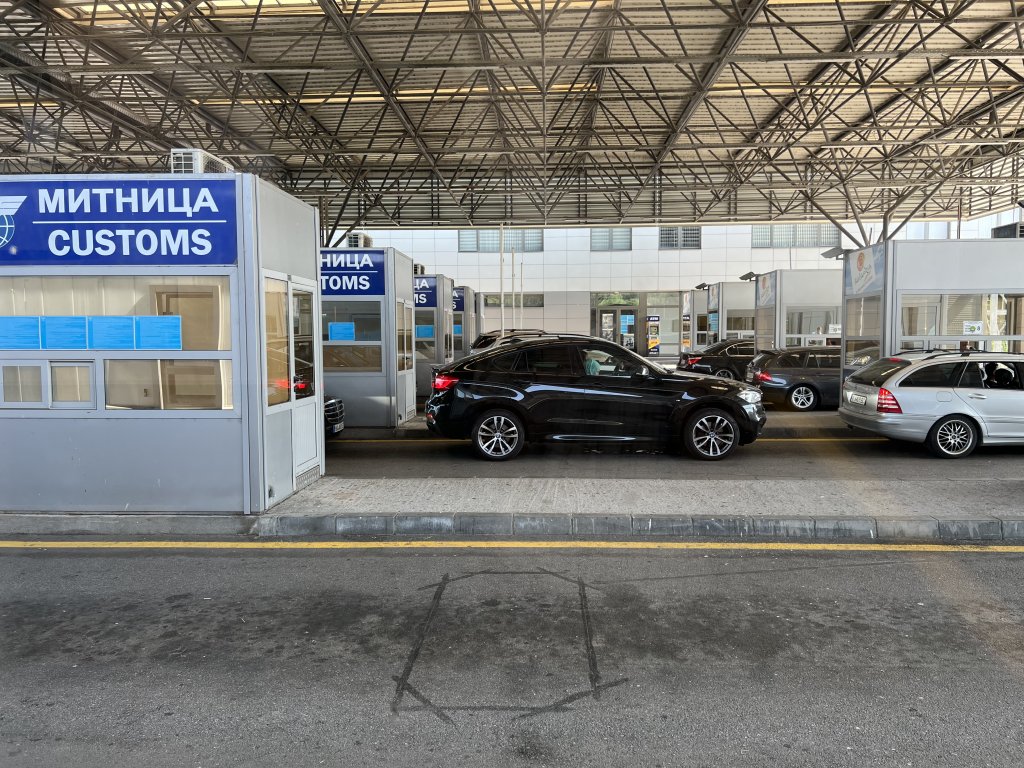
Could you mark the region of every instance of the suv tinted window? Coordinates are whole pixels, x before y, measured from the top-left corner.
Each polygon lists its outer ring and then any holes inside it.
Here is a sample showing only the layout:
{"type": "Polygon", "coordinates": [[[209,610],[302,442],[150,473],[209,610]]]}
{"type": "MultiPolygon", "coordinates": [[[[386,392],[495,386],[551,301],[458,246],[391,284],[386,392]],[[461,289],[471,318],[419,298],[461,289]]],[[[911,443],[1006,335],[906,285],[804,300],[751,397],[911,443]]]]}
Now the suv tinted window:
{"type": "Polygon", "coordinates": [[[518,360],[521,354],[517,351],[486,358],[475,362],[468,366],[470,370],[485,372],[502,373],[507,373],[516,370],[518,360]]]}
{"type": "Polygon", "coordinates": [[[899,387],[952,387],[956,381],[954,377],[962,363],[952,362],[925,366],[913,372],[900,382],[899,387]]]}
{"type": "Polygon", "coordinates": [[[550,346],[533,347],[522,352],[526,364],[520,367],[534,374],[551,375],[562,375],[567,376],[580,375],[574,362],[574,358],[578,358],[578,354],[574,352],[574,348],[566,345],[550,346]]]}
{"type": "Polygon", "coordinates": [[[875,362],[860,370],[849,377],[849,381],[874,387],[879,387],[894,373],[910,365],[910,361],[898,358],[886,358],[875,362]]]}

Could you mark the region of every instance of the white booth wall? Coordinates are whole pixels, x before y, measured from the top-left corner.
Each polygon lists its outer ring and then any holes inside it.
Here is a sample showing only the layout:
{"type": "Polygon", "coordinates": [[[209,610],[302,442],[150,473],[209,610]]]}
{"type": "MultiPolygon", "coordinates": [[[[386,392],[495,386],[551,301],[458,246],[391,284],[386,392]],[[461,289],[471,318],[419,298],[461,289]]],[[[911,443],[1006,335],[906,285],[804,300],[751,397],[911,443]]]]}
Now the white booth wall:
{"type": "Polygon", "coordinates": [[[1024,241],[1009,239],[984,240],[896,241],[848,252],[844,269],[844,309],[843,346],[845,373],[880,357],[908,349],[973,349],[1015,352],[1024,352],[1024,241]]]}
{"type": "Polygon", "coordinates": [[[414,418],[416,413],[415,386],[413,260],[393,248],[381,249],[324,249],[321,253],[321,294],[323,302],[323,335],[326,394],[344,401],[346,425],[350,427],[394,428],[414,418]]]}
{"type": "Polygon", "coordinates": [[[415,311],[416,391],[417,397],[427,397],[431,394],[432,378],[432,368],[444,366],[454,360],[453,311],[453,280],[443,275],[420,275],[413,278],[416,307],[415,311]]]}
{"type": "Polygon", "coordinates": [[[0,339],[0,462],[0,509],[15,511],[237,513],[261,512],[323,474],[321,371],[315,336],[319,317],[316,277],[317,215],[313,208],[249,174],[202,175],[0,176],[0,196],[22,200],[10,220],[15,232],[0,248],[0,339]],[[41,328],[37,348],[11,344],[9,329],[34,322],[41,328]],[[185,189],[194,204],[206,193],[209,206],[185,214],[185,189]],[[146,327],[171,328],[168,336],[146,338],[146,327]],[[148,237],[154,231],[161,245],[151,251],[148,237]],[[64,232],[76,254],[64,253],[64,232]]]}
{"type": "Polygon", "coordinates": [[[756,290],[755,340],[757,349],[778,349],[787,347],[840,344],[841,338],[842,273],[836,270],[778,270],[757,276],[756,290]]]}
{"type": "Polygon", "coordinates": [[[707,289],[708,323],[707,343],[712,344],[718,341],[741,338],[754,338],[755,289],[753,282],[724,282],[711,284],[707,289]]]}

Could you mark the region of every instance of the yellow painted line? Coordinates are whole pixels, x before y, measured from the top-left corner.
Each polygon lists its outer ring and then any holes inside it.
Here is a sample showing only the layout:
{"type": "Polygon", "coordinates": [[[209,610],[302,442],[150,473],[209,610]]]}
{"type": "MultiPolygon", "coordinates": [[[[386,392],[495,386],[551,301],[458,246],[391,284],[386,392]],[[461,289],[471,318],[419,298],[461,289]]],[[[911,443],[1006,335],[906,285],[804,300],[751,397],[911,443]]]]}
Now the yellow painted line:
{"type": "Polygon", "coordinates": [[[549,550],[693,550],[797,551],[818,552],[917,552],[1024,553],[1024,545],[891,544],[873,543],[828,543],[649,541],[520,541],[484,541],[392,540],[386,541],[104,541],[32,541],[0,540],[0,549],[35,549],[99,550],[118,549],[163,550],[380,550],[401,549],[468,549],[513,550],[526,549],[549,550]]]}

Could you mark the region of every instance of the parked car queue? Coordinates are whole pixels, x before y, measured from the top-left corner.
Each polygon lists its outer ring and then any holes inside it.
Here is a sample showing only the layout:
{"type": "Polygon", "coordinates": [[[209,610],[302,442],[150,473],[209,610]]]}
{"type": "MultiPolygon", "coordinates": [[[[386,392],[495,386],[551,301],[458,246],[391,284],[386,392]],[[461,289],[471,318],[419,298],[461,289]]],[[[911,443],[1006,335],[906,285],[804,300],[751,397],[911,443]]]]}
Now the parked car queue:
{"type": "Polygon", "coordinates": [[[648,444],[683,447],[694,459],[721,460],[757,438],[765,424],[764,403],[776,403],[800,412],[839,406],[839,417],[850,426],[892,438],[927,444],[935,455],[947,458],[967,456],[980,444],[1024,444],[1024,355],[969,352],[911,352],[873,362],[841,382],[840,350],[836,347],[801,347],[752,354],[742,377],[723,373],[722,356],[737,364],[753,347],[752,341],[732,342],[687,357],[684,370],[670,371],[610,341],[593,337],[531,330],[494,343],[482,352],[437,370],[425,412],[429,429],[447,437],[470,437],[479,456],[489,460],[508,460],[518,455],[528,441],[648,444]]]}

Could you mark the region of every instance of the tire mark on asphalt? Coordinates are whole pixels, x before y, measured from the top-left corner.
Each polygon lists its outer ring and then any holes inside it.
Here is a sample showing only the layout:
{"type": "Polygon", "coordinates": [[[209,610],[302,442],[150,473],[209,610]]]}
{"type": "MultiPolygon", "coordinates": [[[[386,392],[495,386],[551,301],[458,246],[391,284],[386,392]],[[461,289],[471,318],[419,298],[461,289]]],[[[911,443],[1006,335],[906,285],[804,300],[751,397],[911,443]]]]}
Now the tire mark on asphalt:
{"type": "MultiPolygon", "coordinates": [[[[397,715],[404,693],[410,689],[408,681],[433,620],[437,613],[444,592],[449,582],[449,576],[446,572],[439,583],[432,600],[430,608],[424,621],[419,630],[417,638],[411,650],[402,673],[396,680],[396,690],[391,705],[391,712],[397,715]]],[[[443,719],[447,717],[440,713],[443,719]]]]}
{"type": "Polygon", "coordinates": [[[596,655],[593,643],[592,625],[585,583],[582,577],[578,577],[578,586],[581,611],[584,629],[585,643],[587,655],[589,678],[592,694],[595,700],[600,700],[600,683],[601,677],[598,668],[596,655]]]}

